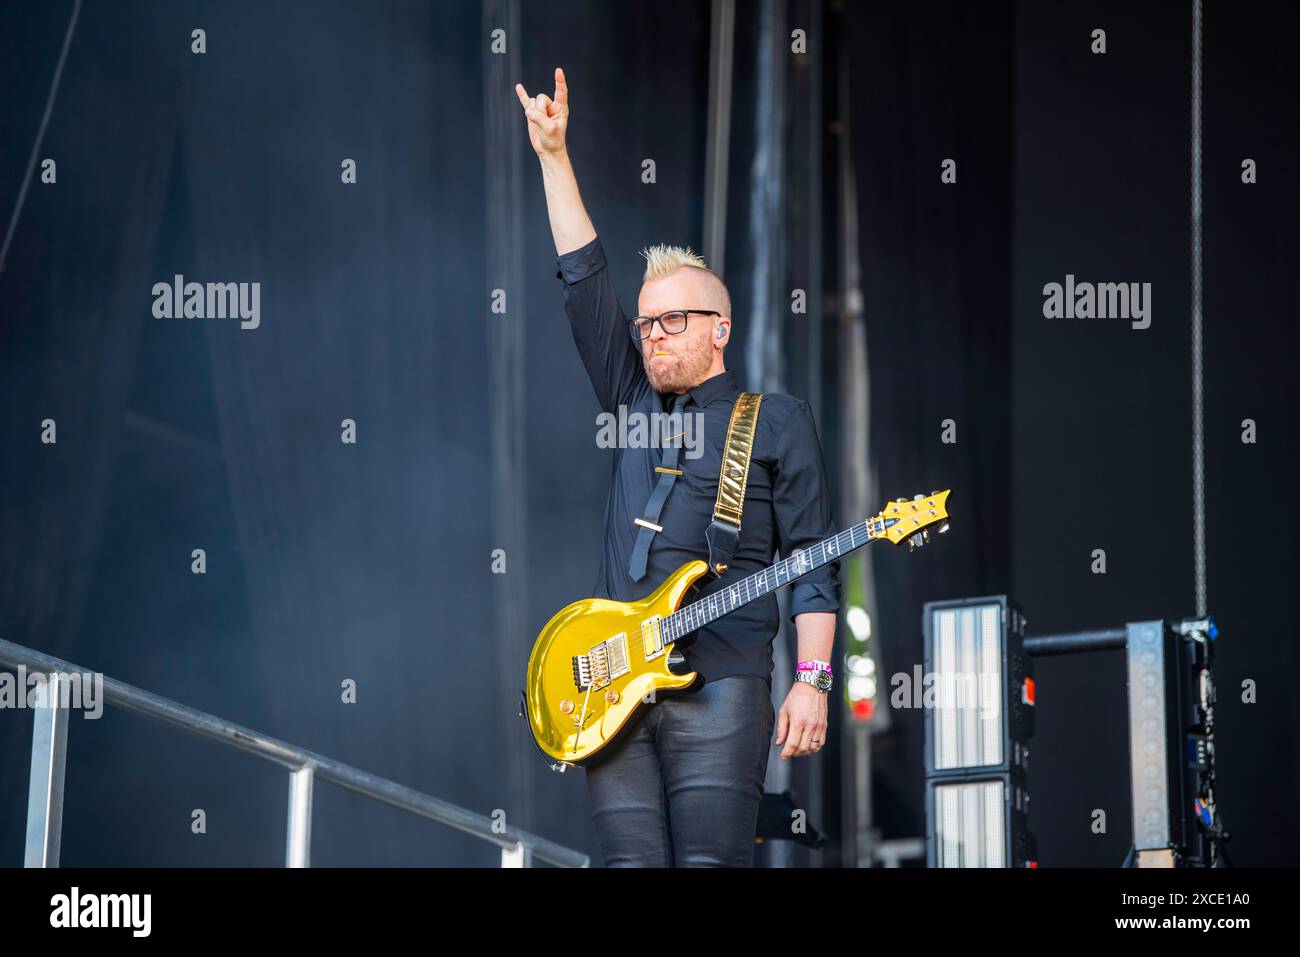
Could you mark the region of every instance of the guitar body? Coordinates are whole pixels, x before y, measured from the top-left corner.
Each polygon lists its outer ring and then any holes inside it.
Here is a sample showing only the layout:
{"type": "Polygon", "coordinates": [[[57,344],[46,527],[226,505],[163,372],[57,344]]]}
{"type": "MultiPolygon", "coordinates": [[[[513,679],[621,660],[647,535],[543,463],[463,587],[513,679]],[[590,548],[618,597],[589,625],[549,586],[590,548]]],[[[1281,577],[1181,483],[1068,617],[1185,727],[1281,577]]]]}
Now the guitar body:
{"type": "Polygon", "coordinates": [[[667,666],[672,644],[663,643],[658,623],[676,610],[696,580],[708,572],[707,562],[695,560],[680,567],[652,594],[634,603],[592,598],[574,602],[555,614],[540,633],[530,657],[526,675],[526,711],[531,730],[540,750],[560,764],[580,764],[610,744],[640,710],[651,705],[656,694],[685,690],[697,682],[697,673],[674,674],[667,666]]]}
{"type": "Polygon", "coordinates": [[[683,598],[710,567],[699,559],[682,565],[648,597],[631,603],[592,598],[570,604],[554,615],[537,638],[526,669],[524,709],[536,743],[556,771],[585,762],[608,746],[642,709],[652,705],[658,694],[688,690],[699,679],[697,673],[674,674],[667,665],[673,642],[847,554],[875,539],[908,544],[909,550],[928,541],[930,526],[940,525],[940,534],[948,529],[946,504],[949,490],[889,502],[879,514],[752,574],[683,607],[683,598]]]}

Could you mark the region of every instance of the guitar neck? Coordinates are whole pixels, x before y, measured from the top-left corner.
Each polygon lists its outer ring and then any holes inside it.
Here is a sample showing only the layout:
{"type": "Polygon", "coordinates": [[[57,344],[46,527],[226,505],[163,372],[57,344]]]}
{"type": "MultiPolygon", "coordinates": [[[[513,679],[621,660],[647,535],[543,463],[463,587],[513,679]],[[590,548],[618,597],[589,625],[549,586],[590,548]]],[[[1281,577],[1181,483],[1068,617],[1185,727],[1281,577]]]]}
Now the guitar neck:
{"type": "Polygon", "coordinates": [[[674,641],[774,591],[803,577],[829,562],[834,561],[881,536],[885,523],[867,520],[824,540],[761,571],[679,609],[661,621],[665,643],[674,641]]]}

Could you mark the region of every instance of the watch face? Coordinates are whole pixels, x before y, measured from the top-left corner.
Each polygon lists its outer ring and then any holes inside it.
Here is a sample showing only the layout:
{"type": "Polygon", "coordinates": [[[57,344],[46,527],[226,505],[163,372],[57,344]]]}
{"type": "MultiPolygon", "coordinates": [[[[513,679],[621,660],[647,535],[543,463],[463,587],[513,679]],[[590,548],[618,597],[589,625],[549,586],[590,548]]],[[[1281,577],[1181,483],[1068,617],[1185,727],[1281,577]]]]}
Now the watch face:
{"type": "Polygon", "coordinates": [[[815,687],[824,692],[828,691],[832,688],[833,679],[831,673],[824,670],[820,670],[814,673],[814,681],[815,687]]]}

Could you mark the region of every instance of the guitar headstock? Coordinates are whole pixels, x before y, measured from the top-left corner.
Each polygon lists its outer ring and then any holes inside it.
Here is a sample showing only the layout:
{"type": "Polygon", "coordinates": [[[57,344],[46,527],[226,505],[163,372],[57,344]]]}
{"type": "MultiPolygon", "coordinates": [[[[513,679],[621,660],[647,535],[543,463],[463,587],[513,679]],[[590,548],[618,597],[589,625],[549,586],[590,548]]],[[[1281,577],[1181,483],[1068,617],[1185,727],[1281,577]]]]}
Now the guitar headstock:
{"type": "Polygon", "coordinates": [[[949,528],[946,502],[951,490],[935,491],[927,496],[918,494],[911,499],[902,498],[889,503],[867,523],[870,537],[874,539],[884,539],[898,545],[906,541],[910,551],[929,542],[930,527],[938,525],[938,533],[945,533],[949,528]]]}

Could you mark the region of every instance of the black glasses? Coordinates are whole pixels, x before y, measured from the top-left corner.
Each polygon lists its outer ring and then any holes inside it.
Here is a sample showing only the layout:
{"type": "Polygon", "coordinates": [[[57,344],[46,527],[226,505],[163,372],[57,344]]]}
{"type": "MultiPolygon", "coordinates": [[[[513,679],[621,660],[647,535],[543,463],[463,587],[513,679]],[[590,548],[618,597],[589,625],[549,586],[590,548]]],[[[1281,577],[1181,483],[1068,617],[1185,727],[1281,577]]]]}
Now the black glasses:
{"type": "Polygon", "coordinates": [[[665,334],[679,334],[687,328],[689,314],[696,314],[720,316],[720,312],[715,311],[690,309],[669,311],[656,316],[639,316],[629,322],[630,334],[634,340],[639,341],[647,339],[651,334],[654,322],[658,321],[665,334]]]}

